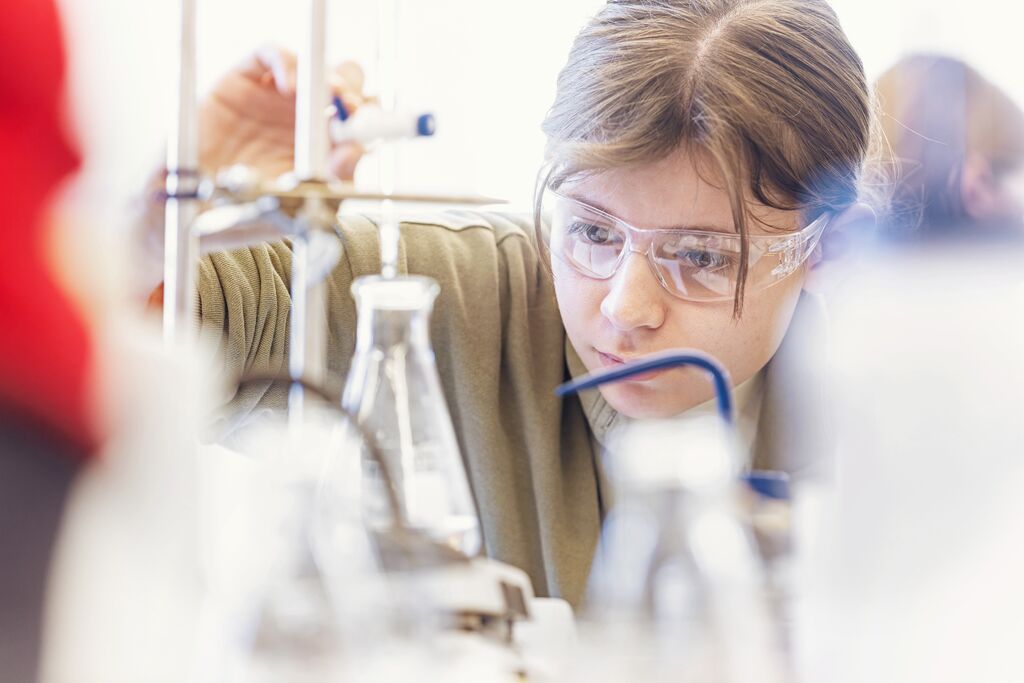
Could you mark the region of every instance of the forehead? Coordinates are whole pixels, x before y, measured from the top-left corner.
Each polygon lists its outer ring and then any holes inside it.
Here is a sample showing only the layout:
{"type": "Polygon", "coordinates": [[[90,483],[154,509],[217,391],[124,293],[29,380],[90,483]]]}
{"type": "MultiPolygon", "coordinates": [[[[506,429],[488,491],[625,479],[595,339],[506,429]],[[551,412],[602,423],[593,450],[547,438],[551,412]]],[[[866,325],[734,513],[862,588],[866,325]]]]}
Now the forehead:
{"type": "MultiPolygon", "coordinates": [[[[646,228],[687,228],[731,232],[735,231],[730,202],[722,180],[704,160],[694,158],[684,150],[679,150],[656,162],[614,169],[567,182],[562,189],[566,194],[597,207],[635,226],[646,228]]],[[[795,212],[781,211],[748,201],[748,209],[755,218],[777,228],[787,229],[796,227],[795,212]]],[[[757,233],[759,225],[750,223],[751,231],[757,233]]]]}

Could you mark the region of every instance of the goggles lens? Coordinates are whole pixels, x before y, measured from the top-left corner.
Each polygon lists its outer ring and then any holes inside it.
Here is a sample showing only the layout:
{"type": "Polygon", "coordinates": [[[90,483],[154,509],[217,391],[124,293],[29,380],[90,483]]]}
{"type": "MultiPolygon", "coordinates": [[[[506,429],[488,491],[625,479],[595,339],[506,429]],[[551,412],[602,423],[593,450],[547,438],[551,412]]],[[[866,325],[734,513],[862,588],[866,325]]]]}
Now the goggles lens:
{"type": "MultiPolygon", "coordinates": [[[[544,198],[544,211],[550,218],[548,245],[552,254],[586,276],[602,280],[612,277],[629,252],[646,254],[649,264],[663,286],[674,295],[687,300],[714,301],[731,299],[735,295],[741,264],[741,240],[738,234],[671,229],[638,229],[612,216],[578,201],[548,190],[544,198]]],[[[755,235],[749,237],[747,289],[767,287],[794,272],[812,252],[827,222],[824,215],[801,231],[777,235],[755,235]]]]}

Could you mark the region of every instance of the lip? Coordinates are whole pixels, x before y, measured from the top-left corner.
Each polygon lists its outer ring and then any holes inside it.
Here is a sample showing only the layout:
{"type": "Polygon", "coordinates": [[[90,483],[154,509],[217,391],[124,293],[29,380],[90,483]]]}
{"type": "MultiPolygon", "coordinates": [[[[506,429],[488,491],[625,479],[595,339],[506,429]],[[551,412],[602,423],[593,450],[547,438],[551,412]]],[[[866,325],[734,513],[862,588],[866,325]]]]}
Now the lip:
{"type": "MultiPolygon", "coordinates": [[[[609,368],[618,366],[637,359],[625,359],[616,355],[603,352],[595,349],[599,360],[604,366],[609,368]]],[[[626,382],[644,382],[649,381],[657,377],[661,371],[655,370],[631,376],[631,377],[621,381],[626,382]]]]}

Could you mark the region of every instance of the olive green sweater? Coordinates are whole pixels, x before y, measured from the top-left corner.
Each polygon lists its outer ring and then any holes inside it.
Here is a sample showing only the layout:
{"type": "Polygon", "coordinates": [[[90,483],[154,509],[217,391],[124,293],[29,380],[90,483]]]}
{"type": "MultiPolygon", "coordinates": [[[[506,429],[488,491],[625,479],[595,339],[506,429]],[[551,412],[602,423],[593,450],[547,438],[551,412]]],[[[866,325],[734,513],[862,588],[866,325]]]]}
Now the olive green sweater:
{"type": "MultiPolygon", "coordinates": [[[[599,534],[602,512],[591,422],[607,422],[611,410],[595,392],[586,398],[586,411],[578,398],[557,399],[552,390],[569,376],[566,341],[549,273],[540,262],[529,217],[458,211],[403,222],[398,271],[428,275],[441,285],[431,322],[432,341],[442,383],[479,511],[488,555],[528,571],[537,594],[562,597],[577,605],[582,596],[599,534]]],[[[225,379],[253,372],[284,372],[287,366],[290,249],[284,242],[206,256],[201,262],[198,291],[202,334],[217,341],[225,379]]],[[[328,368],[339,385],[346,375],[355,344],[356,312],[349,286],[356,277],[381,270],[377,229],[368,217],[345,217],[340,230],[344,254],[327,281],[328,368]]],[[[795,470],[794,453],[816,452],[819,446],[794,429],[787,415],[804,411],[817,400],[813,394],[791,401],[790,379],[774,382],[773,361],[767,371],[753,465],[795,470]]],[[[259,410],[285,407],[285,389],[267,382],[245,386],[232,397],[220,414],[216,430],[226,435],[259,410]]],[[[794,324],[799,325],[802,311],[812,308],[801,302],[794,324]]]]}

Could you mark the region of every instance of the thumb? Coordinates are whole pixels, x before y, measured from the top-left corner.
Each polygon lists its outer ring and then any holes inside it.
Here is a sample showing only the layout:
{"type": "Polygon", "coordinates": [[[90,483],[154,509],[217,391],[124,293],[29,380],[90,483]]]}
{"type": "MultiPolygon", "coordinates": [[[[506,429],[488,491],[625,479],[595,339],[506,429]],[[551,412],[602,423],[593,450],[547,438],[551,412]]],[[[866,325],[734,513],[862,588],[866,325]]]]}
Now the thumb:
{"type": "Polygon", "coordinates": [[[257,50],[253,56],[257,67],[261,72],[261,81],[272,81],[279,93],[286,96],[294,95],[296,90],[296,77],[297,61],[295,55],[286,49],[277,46],[269,45],[257,50]]]}
{"type": "Polygon", "coordinates": [[[342,180],[353,180],[356,166],[365,153],[365,148],[357,142],[348,141],[337,145],[331,150],[328,159],[328,170],[329,174],[342,180]]]}

